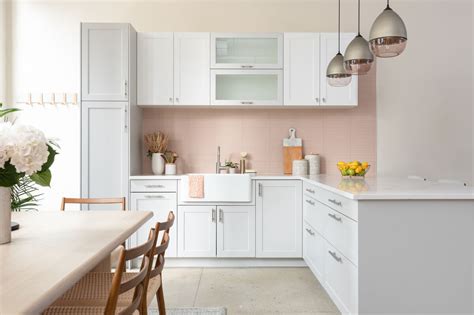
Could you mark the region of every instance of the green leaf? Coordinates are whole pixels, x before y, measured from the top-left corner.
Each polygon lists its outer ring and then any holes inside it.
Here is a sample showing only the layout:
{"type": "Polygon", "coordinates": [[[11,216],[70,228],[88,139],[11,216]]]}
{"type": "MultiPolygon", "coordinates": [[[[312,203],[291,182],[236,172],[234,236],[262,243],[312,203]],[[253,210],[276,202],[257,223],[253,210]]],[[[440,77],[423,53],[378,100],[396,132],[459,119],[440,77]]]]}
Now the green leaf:
{"type": "Polygon", "coordinates": [[[20,109],[15,108],[11,108],[9,109],[0,109],[0,118],[14,112],[20,111],[20,109]]]}
{"type": "Polygon", "coordinates": [[[40,173],[49,170],[49,169],[54,162],[55,158],[55,156],[59,153],[53,149],[55,148],[48,144],[48,151],[49,153],[48,158],[45,164],[43,164],[42,169],[41,167],[40,173]]]}
{"type": "Polygon", "coordinates": [[[52,175],[50,170],[48,168],[47,170],[39,172],[36,173],[30,176],[31,180],[32,180],[36,183],[41,186],[45,186],[49,187],[51,182],[52,175]]]}
{"type": "Polygon", "coordinates": [[[3,169],[0,169],[0,186],[5,187],[10,187],[17,184],[24,175],[24,173],[17,173],[16,169],[8,160],[5,164],[3,169]]]}

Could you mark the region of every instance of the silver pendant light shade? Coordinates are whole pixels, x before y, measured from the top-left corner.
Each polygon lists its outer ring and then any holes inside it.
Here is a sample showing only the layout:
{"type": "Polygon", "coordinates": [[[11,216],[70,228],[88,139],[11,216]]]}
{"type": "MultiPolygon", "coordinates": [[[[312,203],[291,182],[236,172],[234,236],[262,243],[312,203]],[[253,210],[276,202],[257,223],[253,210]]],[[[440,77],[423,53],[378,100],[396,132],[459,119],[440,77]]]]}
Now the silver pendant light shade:
{"type": "Polygon", "coordinates": [[[395,57],[401,54],[405,50],[407,42],[407,32],[405,24],[399,15],[390,8],[388,0],[387,3],[387,7],[377,18],[373,24],[370,33],[370,48],[377,57],[386,58],[395,57]]]}
{"type": "Polygon", "coordinates": [[[364,39],[360,33],[360,0],[358,0],[358,34],[351,42],[347,48],[344,55],[344,65],[347,72],[354,75],[365,75],[370,71],[372,64],[374,60],[374,56],[370,50],[368,42],[364,39]]]}
{"type": "Polygon", "coordinates": [[[327,79],[329,85],[335,87],[342,87],[346,86],[350,84],[352,80],[352,76],[346,72],[344,65],[344,58],[340,51],[340,0],[338,2],[338,52],[334,58],[331,61],[328,66],[326,75],[327,79]]]}

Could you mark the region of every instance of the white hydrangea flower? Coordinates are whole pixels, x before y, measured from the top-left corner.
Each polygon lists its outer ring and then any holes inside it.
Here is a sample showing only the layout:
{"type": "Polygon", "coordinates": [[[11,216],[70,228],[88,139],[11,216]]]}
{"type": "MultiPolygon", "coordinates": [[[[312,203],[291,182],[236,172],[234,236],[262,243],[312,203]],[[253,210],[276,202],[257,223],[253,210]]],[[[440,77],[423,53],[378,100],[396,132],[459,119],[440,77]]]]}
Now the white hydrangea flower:
{"type": "Polygon", "coordinates": [[[21,125],[13,125],[11,129],[11,142],[8,151],[11,158],[11,164],[15,166],[17,172],[20,173],[24,172],[29,176],[41,170],[43,164],[45,164],[48,158],[49,154],[47,143],[47,140],[43,132],[31,126],[21,125]]]}
{"type": "Polygon", "coordinates": [[[0,169],[4,167],[5,163],[10,159],[9,150],[10,143],[11,137],[11,132],[12,126],[10,122],[0,122],[0,169]]]}

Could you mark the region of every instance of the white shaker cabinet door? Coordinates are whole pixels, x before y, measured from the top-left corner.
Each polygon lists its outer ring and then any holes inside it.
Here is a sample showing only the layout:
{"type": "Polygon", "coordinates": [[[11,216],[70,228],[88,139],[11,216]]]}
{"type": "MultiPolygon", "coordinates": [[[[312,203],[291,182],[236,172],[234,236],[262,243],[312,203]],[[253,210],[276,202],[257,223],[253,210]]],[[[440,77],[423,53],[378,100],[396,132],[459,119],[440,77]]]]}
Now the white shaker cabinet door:
{"type": "MultiPolygon", "coordinates": [[[[115,102],[82,102],[81,127],[81,196],[84,198],[100,198],[123,197],[128,196],[128,173],[129,157],[128,125],[127,121],[128,117],[128,107],[127,103],[115,102]]],[[[117,209],[115,205],[82,205],[83,210],[92,210],[117,209]]]]}
{"type": "Polygon", "coordinates": [[[175,105],[210,105],[210,33],[192,32],[194,33],[174,33],[174,102],[175,105]]]}
{"type": "Polygon", "coordinates": [[[320,37],[319,33],[284,33],[284,40],[284,105],[305,106],[315,106],[320,104],[320,37]]]}
{"type": "Polygon", "coordinates": [[[316,276],[321,283],[325,282],[324,271],[324,262],[326,258],[326,240],[310,225],[306,222],[304,222],[303,241],[303,257],[306,263],[316,276]]]}
{"type": "MultiPolygon", "coordinates": [[[[177,216],[177,197],[176,193],[131,193],[130,209],[136,211],[153,211],[153,218],[143,224],[141,228],[138,230],[136,240],[136,246],[145,243],[148,239],[150,229],[155,226],[157,222],[163,222],[167,221],[169,212],[172,211],[177,216]]],[[[176,257],[177,253],[177,217],[175,219],[175,223],[170,230],[170,242],[166,254],[167,257],[176,257]]],[[[159,234],[158,244],[161,241],[163,232],[159,234]]]]}
{"type": "Polygon", "coordinates": [[[257,184],[256,217],[256,256],[264,258],[302,258],[302,183],[298,180],[259,180],[257,184]]]}
{"type": "Polygon", "coordinates": [[[129,31],[130,27],[129,24],[106,23],[85,23],[81,25],[81,55],[82,75],[81,79],[82,83],[82,101],[127,101],[129,92],[129,31]]]}
{"type": "MultiPolygon", "coordinates": [[[[320,71],[321,79],[321,106],[358,106],[358,76],[352,76],[352,81],[347,87],[332,87],[327,83],[326,72],[327,66],[338,51],[338,33],[321,33],[321,73],[320,71]]],[[[355,36],[355,34],[345,33],[341,33],[341,53],[343,54],[349,44],[355,36]]]]}
{"type": "Polygon", "coordinates": [[[218,206],[218,212],[217,235],[217,257],[255,257],[255,206],[218,206]]]}
{"type": "Polygon", "coordinates": [[[173,33],[138,33],[137,56],[137,81],[138,97],[137,101],[138,105],[172,105],[174,102],[174,46],[173,33]]]}
{"type": "Polygon", "coordinates": [[[178,206],[178,257],[216,257],[216,224],[217,214],[216,207],[212,206],[178,206]]]}

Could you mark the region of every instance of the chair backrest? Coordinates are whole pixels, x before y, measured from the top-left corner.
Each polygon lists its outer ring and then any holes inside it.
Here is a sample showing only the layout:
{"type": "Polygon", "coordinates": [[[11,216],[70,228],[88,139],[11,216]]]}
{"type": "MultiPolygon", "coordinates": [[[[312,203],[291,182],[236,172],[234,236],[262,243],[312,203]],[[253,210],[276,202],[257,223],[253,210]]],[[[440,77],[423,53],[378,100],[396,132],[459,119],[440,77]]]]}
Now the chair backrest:
{"type": "Polygon", "coordinates": [[[153,256],[158,238],[158,231],[152,228],[147,242],[134,248],[128,249],[121,248],[118,265],[115,272],[104,312],[105,315],[110,315],[115,314],[119,297],[119,295],[128,291],[134,289],[134,293],[133,298],[129,305],[119,312],[120,315],[130,315],[137,311],[141,311],[146,305],[146,288],[151,269],[153,256]],[[122,282],[122,279],[125,268],[126,262],[139,257],[143,256],[140,270],[133,277],[122,282]]]}
{"type": "Polygon", "coordinates": [[[158,222],[155,227],[156,231],[160,232],[163,231],[163,235],[162,240],[160,245],[155,248],[154,257],[156,256],[156,259],[154,261],[154,265],[152,265],[150,274],[150,278],[156,277],[156,276],[160,275],[164,267],[164,256],[169,244],[169,234],[170,230],[174,223],[175,217],[174,213],[170,210],[167,221],[163,222],[158,222]]]}
{"type": "Polygon", "coordinates": [[[125,196],[120,198],[63,198],[62,201],[60,210],[63,211],[65,210],[65,205],[68,204],[121,204],[121,208],[124,212],[126,209],[126,200],[125,196]]]}

